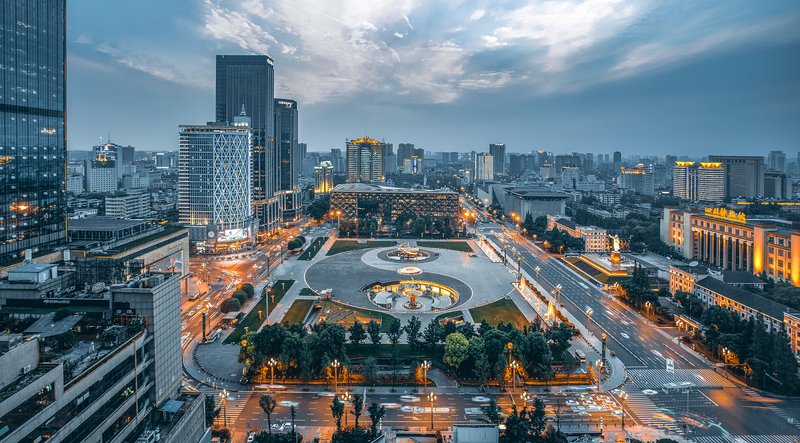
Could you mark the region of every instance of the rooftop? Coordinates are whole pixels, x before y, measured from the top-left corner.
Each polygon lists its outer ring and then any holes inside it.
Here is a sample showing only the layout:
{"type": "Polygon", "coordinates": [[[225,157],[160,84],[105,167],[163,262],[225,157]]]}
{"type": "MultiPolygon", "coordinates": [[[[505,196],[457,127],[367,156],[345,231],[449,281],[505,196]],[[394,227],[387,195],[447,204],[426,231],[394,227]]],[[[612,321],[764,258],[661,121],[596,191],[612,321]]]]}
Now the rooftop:
{"type": "Polygon", "coordinates": [[[783,314],[788,308],[782,304],[753,293],[749,291],[726,283],[713,277],[708,276],[698,281],[696,285],[724,296],[744,305],[757,310],[775,319],[783,320],[783,314]]]}
{"type": "Polygon", "coordinates": [[[79,219],[74,219],[69,222],[69,231],[87,230],[100,231],[112,231],[124,229],[150,223],[150,220],[135,220],[123,219],[107,216],[96,216],[79,219]]]}
{"type": "Polygon", "coordinates": [[[457,194],[453,191],[447,190],[431,190],[393,187],[370,184],[362,183],[349,183],[336,185],[331,192],[353,192],[376,193],[384,193],[391,194],[398,193],[421,194],[457,194]]]}
{"type": "Polygon", "coordinates": [[[549,190],[545,188],[527,187],[519,187],[515,188],[507,189],[508,193],[524,199],[567,199],[568,197],[566,194],[549,190]]]}
{"type": "Polygon", "coordinates": [[[747,271],[723,271],[723,282],[731,284],[742,284],[765,285],[765,282],[752,273],[747,271]]]}

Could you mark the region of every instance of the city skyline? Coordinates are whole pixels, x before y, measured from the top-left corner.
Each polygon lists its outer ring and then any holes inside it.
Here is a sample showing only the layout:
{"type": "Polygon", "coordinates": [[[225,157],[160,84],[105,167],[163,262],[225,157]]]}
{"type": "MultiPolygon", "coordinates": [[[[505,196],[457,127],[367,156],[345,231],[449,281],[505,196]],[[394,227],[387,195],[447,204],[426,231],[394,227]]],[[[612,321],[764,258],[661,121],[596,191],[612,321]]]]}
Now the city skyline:
{"type": "Polygon", "coordinates": [[[456,151],[482,150],[490,143],[506,143],[509,153],[541,148],[556,152],[650,152],[660,154],[744,154],[753,149],[793,152],[798,148],[798,61],[791,56],[799,50],[798,4],[776,1],[767,7],[744,4],[719,6],[657,5],[600,1],[534,4],[509,3],[496,7],[403,4],[391,5],[348,3],[328,6],[305,22],[306,4],[215,3],[158,5],[154,2],[108,7],[99,1],[71,4],[68,32],[69,140],[70,150],[85,150],[110,133],[113,140],[145,150],[174,150],[177,146],[176,128],[181,122],[214,120],[214,57],[219,54],[266,53],[275,60],[276,95],[296,100],[304,110],[300,117],[302,139],[312,152],[338,147],[345,138],[358,134],[377,136],[392,143],[410,142],[429,150],[456,151]]]}

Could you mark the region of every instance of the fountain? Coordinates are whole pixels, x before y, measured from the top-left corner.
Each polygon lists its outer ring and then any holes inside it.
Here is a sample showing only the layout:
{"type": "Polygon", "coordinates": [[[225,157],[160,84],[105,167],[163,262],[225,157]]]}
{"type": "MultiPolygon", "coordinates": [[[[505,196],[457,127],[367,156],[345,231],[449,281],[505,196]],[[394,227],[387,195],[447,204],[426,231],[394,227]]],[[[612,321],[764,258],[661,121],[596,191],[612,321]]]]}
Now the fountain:
{"type": "Polygon", "coordinates": [[[410,283],[405,285],[402,290],[402,294],[410,300],[403,305],[407,309],[414,310],[419,310],[422,306],[417,302],[417,298],[423,295],[422,291],[419,290],[417,285],[413,283],[410,283]]]}
{"type": "Polygon", "coordinates": [[[459,299],[459,294],[452,288],[431,281],[417,280],[412,279],[387,282],[377,282],[365,289],[370,300],[378,306],[386,310],[398,312],[409,311],[416,311],[429,312],[447,309],[455,305],[459,299]]]}
{"type": "Polygon", "coordinates": [[[397,248],[386,253],[387,257],[392,260],[403,261],[420,261],[428,259],[431,255],[427,252],[422,250],[416,246],[412,246],[408,241],[400,244],[397,248]]]}

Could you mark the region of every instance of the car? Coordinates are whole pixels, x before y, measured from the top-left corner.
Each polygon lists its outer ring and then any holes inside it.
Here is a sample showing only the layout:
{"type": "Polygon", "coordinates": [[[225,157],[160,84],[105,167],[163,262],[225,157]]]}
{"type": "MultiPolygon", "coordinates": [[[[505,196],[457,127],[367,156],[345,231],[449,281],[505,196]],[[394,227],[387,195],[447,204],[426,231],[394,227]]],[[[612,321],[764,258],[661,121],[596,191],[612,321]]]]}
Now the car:
{"type": "Polygon", "coordinates": [[[247,442],[250,443],[254,442],[255,438],[255,433],[251,432],[249,432],[247,438],[247,442]]]}

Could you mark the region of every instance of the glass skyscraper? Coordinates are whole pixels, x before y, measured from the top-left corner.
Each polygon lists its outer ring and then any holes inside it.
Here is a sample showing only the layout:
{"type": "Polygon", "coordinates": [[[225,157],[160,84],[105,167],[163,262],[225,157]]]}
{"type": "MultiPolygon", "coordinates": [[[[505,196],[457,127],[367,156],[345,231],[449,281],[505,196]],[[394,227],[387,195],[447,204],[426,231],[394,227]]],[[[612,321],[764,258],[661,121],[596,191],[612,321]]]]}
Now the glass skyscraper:
{"type": "Polygon", "coordinates": [[[274,103],[274,71],[272,59],[265,55],[218,55],[216,59],[216,122],[233,122],[234,117],[238,116],[243,108],[252,121],[252,191],[254,208],[262,226],[269,229],[277,225],[278,220],[276,192],[280,189],[279,172],[279,157],[276,153],[274,103]]]}
{"type": "Polygon", "coordinates": [[[65,170],[66,164],[66,0],[3,0],[0,4],[0,266],[21,260],[25,249],[32,249],[34,253],[46,251],[66,242],[65,170]]]}
{"type": "Polygon", "coordinates": [[[277,151],[279,158],[279,203],[284,220],[293,218],[302,205],[301,194],[299,187],[299,177],[302,167],[302,157],[298,140],[298,109],[296,101],[278,98],[274,103],[275,115],[275,126],[277,151]]]}

